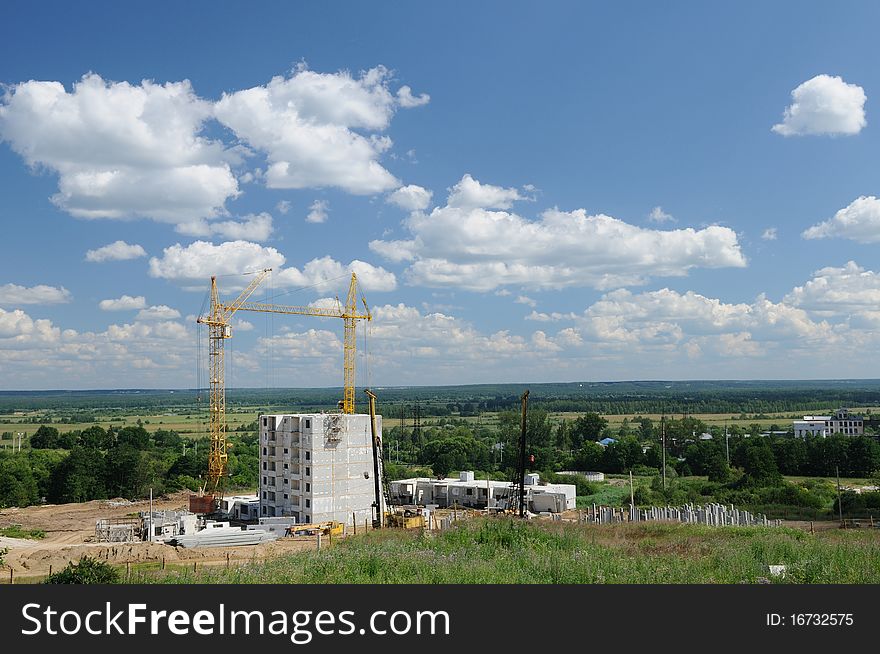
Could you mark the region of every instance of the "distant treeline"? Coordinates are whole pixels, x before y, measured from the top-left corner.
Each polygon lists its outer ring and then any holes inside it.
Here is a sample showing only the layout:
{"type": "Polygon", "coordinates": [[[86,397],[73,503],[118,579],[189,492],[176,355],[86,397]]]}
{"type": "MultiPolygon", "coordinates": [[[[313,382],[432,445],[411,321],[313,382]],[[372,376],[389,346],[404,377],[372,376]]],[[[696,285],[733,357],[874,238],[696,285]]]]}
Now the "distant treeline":
{"type": "MultiPolygon", "coordinates": [[[[497,411],[515,408],[523,391],[529,388],[531,402],[550,411],[595,412],[612,415],[639,413],[678,414],[713,413],[750,414],[795,411],[818,411],[840,407],[880,406],[880,380],[818,380],[814,381],[781,381],[597,382],[538,384],[494,384],[429,387],[374,387],[386,413],[419,404],[421,416],[440,416],[453,414],[455,405],[471,404],[476,411],[497,411]]],[[[41,410],[93,413],[97,411],[168,410],[197,412],[206,410],[207,390],[145,390],[108,391],[0,391],[0,414],[41,410]]],[[[227,393],[228,407],[260,407],[274,411],[300,411],[335,408],[343,392],[339,388],[314,389],[230,389],[227,393]]],[[[360,393],[356,399],[363,410],[363,399],[360,393]]]]}

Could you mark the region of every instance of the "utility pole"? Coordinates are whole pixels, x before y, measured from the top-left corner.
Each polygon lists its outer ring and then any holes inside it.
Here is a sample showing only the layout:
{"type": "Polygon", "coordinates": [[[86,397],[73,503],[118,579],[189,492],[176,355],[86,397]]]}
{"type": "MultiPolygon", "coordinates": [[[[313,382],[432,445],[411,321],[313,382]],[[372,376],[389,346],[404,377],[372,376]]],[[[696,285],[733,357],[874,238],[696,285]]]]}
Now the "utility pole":
{"type": "Polygon", "coordinates": [[[837,488],[839,515],[840,522],[842,527],[844,526],[841,498],[841,489],[839,471],[839,466],[836,466],[837,488]]]}
{"type": "Polygon", "coordinates": [[[725,437],[726,451],[726,455],[728,467],[730,466],[729,440],[729,435],[727,427],[727,423],[725,420],[725,437]]]}
{"type": "Polygon", "coordinates": [[[661,416],[661,430],[662,452],[662,482],[663,490],[666,491],[666,454],[665,431],[665,416],[661,416]]]}
{"type": "Polygon", "coordinates": [[[521,412],[520,458],[518,468],[519,500],[519,517],[524,517],[525,507],[525,492],[524,485],[526,454],[527,413],[529,389],[527,389],[523,394],[521,398],[522,407],[521,412]]]}
{"type": "Polygon", "coordinates": [[[421,415],[420,404],[417,400],[414,407],[414,434],[418,443],[420,449],[422,445],[421,419],[421,415]]]}

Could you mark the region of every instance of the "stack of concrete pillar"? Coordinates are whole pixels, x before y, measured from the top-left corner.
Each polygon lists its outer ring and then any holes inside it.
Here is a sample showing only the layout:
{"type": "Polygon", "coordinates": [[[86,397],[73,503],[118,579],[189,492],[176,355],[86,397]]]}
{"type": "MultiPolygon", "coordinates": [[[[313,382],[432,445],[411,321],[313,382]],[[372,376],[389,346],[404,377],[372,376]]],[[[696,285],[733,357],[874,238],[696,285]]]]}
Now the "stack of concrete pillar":
{"type": "Polygon", "coordinates": [[[780,526],[781,520],[770,520],[762,514],[754,515],[747,511],[716,503],[703,505],[663,506],[616,508],[594,504],[579,516],[579,520],[586,523],[607,524],[626,522],[659,521],[677,522],[710,526],[780,526]]]}

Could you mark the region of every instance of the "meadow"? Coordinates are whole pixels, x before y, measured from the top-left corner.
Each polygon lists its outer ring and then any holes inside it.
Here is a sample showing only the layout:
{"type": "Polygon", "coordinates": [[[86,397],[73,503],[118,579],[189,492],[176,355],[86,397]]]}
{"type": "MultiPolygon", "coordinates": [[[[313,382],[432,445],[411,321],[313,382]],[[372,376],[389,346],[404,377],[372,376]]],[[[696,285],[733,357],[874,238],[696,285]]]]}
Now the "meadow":
{"type": "Polygon", "coordinates": [[[813,534],[792,528],[717,528],[659,523],[608,525],[584,525],[569,523],[525,522],[504,518],[466,520],[445,531],[431,534],[392,530],[371,532],[343,539],[316,552],[305,552],[235,568],[175,572],[146,580],[158,583],[232,583],[345,584],[349,583],[418,584],[582,584],[613,583],[681,584],[690,583],[797,583],[880,584],[880,531],[875,529],[829,530],[813,534]],[[765,565],[783,564],[787,568],[785,577],[770,576],[765,565]]]}

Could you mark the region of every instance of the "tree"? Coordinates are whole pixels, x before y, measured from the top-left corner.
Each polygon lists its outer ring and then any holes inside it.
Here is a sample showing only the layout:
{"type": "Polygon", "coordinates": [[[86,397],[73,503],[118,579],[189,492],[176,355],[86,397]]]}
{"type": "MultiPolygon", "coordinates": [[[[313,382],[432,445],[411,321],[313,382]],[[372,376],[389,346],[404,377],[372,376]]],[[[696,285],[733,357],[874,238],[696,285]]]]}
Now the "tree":
{"type": "Polygon", "coordinates": [[[604,448],[596,442],[590,441],[586,441],[581,447],[575,455],[574,464],[578,470],[587,471],[605,471],[603,460],[604,448]]]}
{"type": "Polygon", "coordinates": [[[41,425],[29,441],[32,448],[41,449],[55,449],[59,447],[59,434],[58,429],[45,425],[41,425]]]}
{"type": "Polygon", "coordinates": [[[556,430],[555,443],[556,448],[566,453],[572,447],[570,423],[563,419],[558,426],[556,430]]]}
{"type": "Polygon", "coordinates": [[[745,474],[743,483],[747,485],[765,486],[778,484],[782,482],[782,477],[779,472],[773,452],[765,439],[749,439],[748,444],[737,450],[737,458],[745,474]]]}
{"type": "Polygon", "coordinates": [[[777,438],[772,440],[771,445],[779,469],[782,474],[789,475],[799,475],[804,473],[804,467],[807,461],[807,446],[803,439],[799,438],[777,438]]]}
{"type": "Polygon", "coordinates": [[[607,420],[603,418],[598,414],[593,412],[589,412],[578,418],[574,422],[572,426],[571,433],[572,444],[576,449],[580,449],[581,445],[586,441],[598,441],[603,430],[608,424],[607,420]]]}
{"type": "Polygon", "coordinates": [[[859,477],[866,477],[870,476],[872,472],[880,467],[880,446],[872,439],[862,436],[857,436],[849,440],[847,454],[847,474],[859,477]]]}
{"type": "Polygon", "coordinates": [[[724,455],[717,451],[714,455],[709,458],[705,465],[705,471],[708,477],[708,481],[712,482],[727,483],[731,478],[731,471],[724,455]]]}
{"type": "Polygon", "coordinates": [[[555,446],[553,435],[553,429],[549,414],[545,409],[533,409],[528,412],[526,434],[526,450],[527,456],[534,456],[534,464],[527,466],[534,470],[549,469],[554,468],[557,458],[558,451],[555,446]]]}
{"type": "Polygon", "coordinates": [[[604,467],[607,472],[620,473],[630,470],[635,466],[643,463],[644,457],[641,445],[634,437],[627,437],[616,442],[609,444],[605,449],[603,460],[604,467]]]}
{"type": "Polygon", "coordinates": [[[104,456],[100,451],[78,446],[71,450],[69,455],[53,470],[50,483],[49,494],[50,500],[55,503],[80,502],[106,498],[106,490],[104,484],[104,456]]]}
{"type": "Polygon", "coordinates": [[[468,469],[487,469],[490,459],[488,449],[485,444],[469,436],[460,434],[429,441],[422,450],[422,461],[431,466],[436,475],[442,477],[448,476],[450,472],[468,469]]]}
{"type": "Polygon", "coordinates": [[[147,467],[144,465],[145,457],[141,451],[134,447],[127,445],[118,445],[107,452],[106,478],[106,490],[113,497],[135,498],[144,496],[149,479],[147,467]]]}
{"type": "Polygon", "coordinates": [[[99,425],[94,425],[80,432],[80,444],[87,448],[103,450],[110,446],[110,441],[106,430],[99,425]]]}
{"type": "Polygon", "coordinates": [[[646,417],[642,417],[635,420],[639,423],[639,429],[638,436],[641,441],[649,441],[654,439],[654,431],[652,419],[646,417]]]}
{"type": "Polygon", "coordinates": [[[130,426],[122,428],[117,434],[116,441],[116,446],[129,446],[138,450],[147,450],[150,445],[150,438],[149,434],[144,427],[139,424],[136,426],[130,426]]]}
{"type": "Polygon", "coordinates": [[[28,462],[23,456],[0,456],[0,507],[22,507],[37,503],[40,497],[37,482],[28,462]]]}
{"type": "Polygon", "coordinates": [[[175,431],[171,430],[165,430],[159,429],[153,435],[153,441],[156,446],[162,448],[178,448],[182,445],[183,441],[182,437],[175,431]]]}

